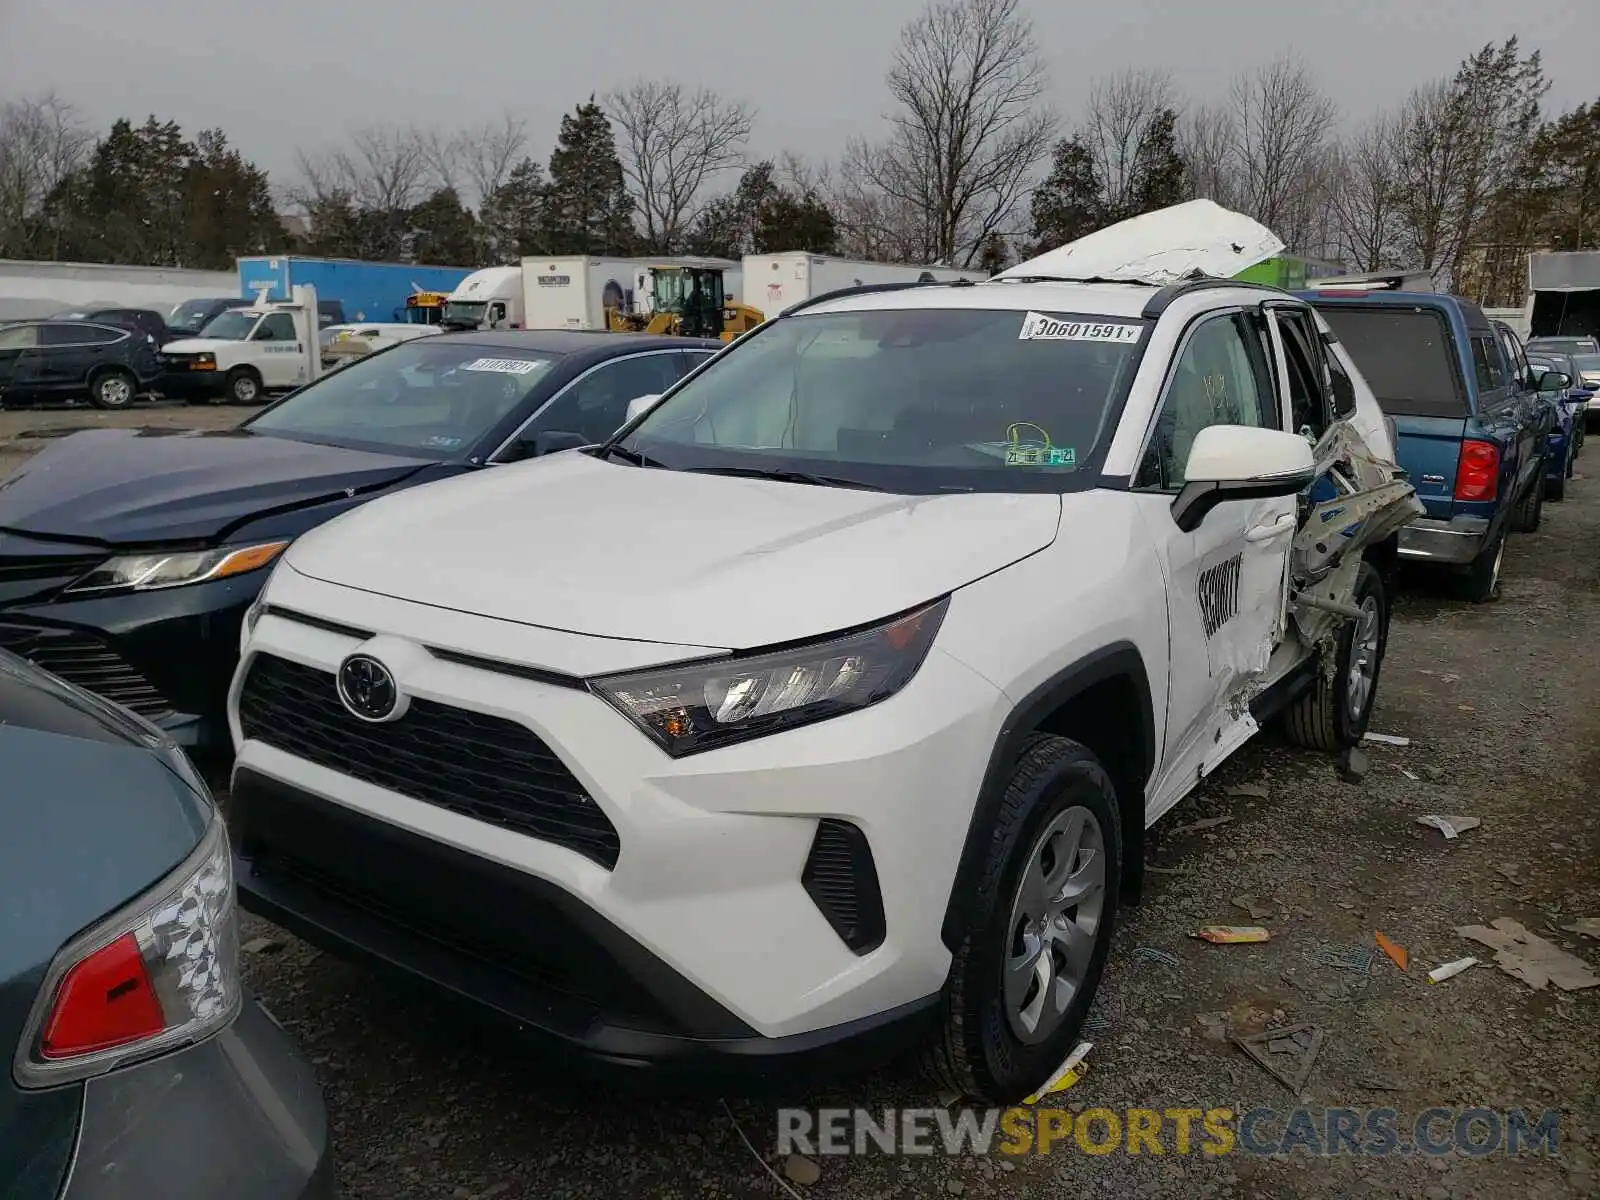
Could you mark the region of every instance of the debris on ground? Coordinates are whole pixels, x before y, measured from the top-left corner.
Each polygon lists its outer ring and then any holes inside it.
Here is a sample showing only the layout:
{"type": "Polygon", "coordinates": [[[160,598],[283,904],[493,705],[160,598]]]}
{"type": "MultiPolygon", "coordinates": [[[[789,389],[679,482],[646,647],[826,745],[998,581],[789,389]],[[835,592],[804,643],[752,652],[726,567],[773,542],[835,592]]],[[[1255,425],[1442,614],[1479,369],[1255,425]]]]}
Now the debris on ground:
{"type": "Polygon", "coordinates": [[[1404,776],[1415,783],[1420,781],[1420,777],[1410,770],[1402,766],[1397,766],[1396,769],[1404,776]]]}
{"type": "Polygon", "coordinates": [[[1236,896],[1231,901],[1232,905],[1248,913],[1252,921],[1259,921],[1269,918],[1274,910],[1269,906],[1261,905],[1249,896],[1236,896]]]}
{"type": "Polygon", "coordinates": [[[805,1186],[814,1185],[820,1178],[821,1171],[820,1165],[810,1158],[797,1154],[790,1154],[784,1162],[784,1174],[790,1181],[805,1186]]]}
{"type": "Polygon", "coordinates": [[[1534,990],[1542,990],[1548,982],[1567,992],[1600,986],[1600,978],[1586,962],[1529,931],[1514,919],[1503,917],[1493,920],[1489,926],[1466,926],[1455,929],[1458,935],[1496,949],[1495,963],[1505,972],[1523,980],[1534,990]]]}
{"type": "Polygon", "coordinates": [[[1463,972],[1480,961],[1475,957],[1470,956],[1443,964],[1429,971],[1427,978],[1430,983],[1437,983],[1442,982],[1463,972]]]}
{"type": "Polygon", "coordinates": [[[1309,953],[1307,957],[1321,965],[1362,974],[1368,974],[1377,954],[1372,947],[1363,946],[1345,950],[1329,946],[1323,946],[1309,953]]]}
{"type": "Polygon", "coordinates": [[[1210,1041],[1223,1042],[1228,1041],[1228,1021],[1226,1012],[1208,1012],[1199,1014],[1194,1018],[1201,1027],[1203,1037],[1210,1041]]]}
{"type": "Polygon", "coordinates": [[[246,941],[240,948],[244,953],[253,954],[270,954],[282,949],[284,942],[280,939],[263,936],[259,936],[246,941]]]}
{"type": "Polygon", "coordinates": [[[1266,942],[1270,940],[1270,932],[1259,926],[1204,926],[1192,936],[1214,944],[1241,944],[1266,942]]]}
{"type": "Polygon", "coordinates": [[[1375,940],[1380,950],[1402,971],[1408,970],[1409,954],[1405,948],[1389,938],[1380,931],[1375,931],[1375,940]]]}
{"type": "Polygon", "coordinates": [[[1600,939],[1600,917],[1579,918],[1573,923],[1560,927],[1565,931],[1587,936],[1593,938],[1600,939]]]}
{"type": "Polygon", "coordinates": [[[1082,1079],[1088,1070],[1086,1059],[1089,1052],[1092,1048],[1092,1043],[1085,1041],[1079,1043],[1057,1071],[1053,1073],[1043,1086],[1023,1101],[1024,1105],[1032,1106],[1045,1097],[1066,1091],[1082,1079]]]}
{"type": "Polygon", "coordinates": [[[1241,784],[1228,788],[1227,795],[1231,798],[1243,798],[1268,799],[1270,794],[1267,788],[1258,784],[1241,784]]]}
{"type": "Polygon", "coordinates": [[[1305,1086],[1323,1042],[1323,1032],[1314,1025],[1304,1024],[1285,1028],[1272,1029],[1250,1036],[1233,1036],[1233,1042],[1259,1065],[1298,1096],[1305,1086]]]}
{"type": "Polygon", "coordinates": [[[1348,747],[1341,753],[1338,762],[1338,770],[1342,778],[1349,782],[1359,782],[1370,773],[1370,763],[1365,753],[1356,747],[1348,747]]]}
{"type": "Polygon", "coordinates": [[[1400,747],[1411,745],[1411,739],[1402,736],[1368,732],[1363,735],[1362,742],[1374,743],[1400,747]]]}
{"type": "Polygon", "coordinates": [[[1439,830],[1447,840],[1453,840],[1462,832],[1478,827],[1482,824],[1481,819],[1472,816],[1428,814],[1416,817],[1417,824],[1439,830]]]}
{"type": "Polygon", "coordinates": [[[1139,960],[1154,962],[1173,967],[1177,967],[1182,964],[1177,957],[1169,952],[1152,947],[1136,947],[1132,956],[1139,960]]]}
{"type": "Polygon", "coordinates": [[[1175,836],[1206,830],[1230,823],[1235,819],[1231,816],[1224,816],[1205,818],[1174,827],[1170,833],[1175,836]]]}

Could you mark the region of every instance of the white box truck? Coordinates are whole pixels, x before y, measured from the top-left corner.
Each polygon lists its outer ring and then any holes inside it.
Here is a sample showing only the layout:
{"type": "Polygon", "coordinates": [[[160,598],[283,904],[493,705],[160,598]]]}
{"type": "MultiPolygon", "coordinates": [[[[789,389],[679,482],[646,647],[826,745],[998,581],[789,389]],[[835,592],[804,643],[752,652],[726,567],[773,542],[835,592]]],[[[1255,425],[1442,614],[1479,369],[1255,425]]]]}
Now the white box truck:
{"type": "Polygon", "coordinates": [[[832,290],[866,284],[928,282],[980,281],[988,278],[987,272],[938,267],[926,267],[847,260],[804,252],[787,252],[778,254],[748,255],[743,258],[745,301],[771,318],[797,303],[832,290]]]}

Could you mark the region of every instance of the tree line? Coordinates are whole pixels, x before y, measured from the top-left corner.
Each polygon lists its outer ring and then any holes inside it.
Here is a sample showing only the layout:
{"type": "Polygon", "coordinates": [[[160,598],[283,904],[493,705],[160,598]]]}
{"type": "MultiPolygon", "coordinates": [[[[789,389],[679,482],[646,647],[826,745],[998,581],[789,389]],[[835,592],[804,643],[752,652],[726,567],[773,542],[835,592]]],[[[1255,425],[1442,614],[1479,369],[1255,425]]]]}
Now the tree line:
{"type": "Polygon", "coordinates": [[[1021,0],[937,0],[904,28],[885,77],[892,105],[875,135],[852,138],[831,161],[750,154],[756,110],[709,88],[645,78],[585,100],[564,116],[548,158],[536,155],[526,119],[514,114],[464,130],[379,125],[353,131],[338,145],[299,153],[286,179],[272,180],[214,128],[188,137],[174,121],[121,119],[97,137],[70,102],[52,94],[0,105],[0,257],[227,268],[238,255],[278,252],[467,265],[511,262],[526,254],[700,254],[724,257],[796,249],[874,260],[994,269],[1126,217],[1195,197],[1209,197],[1271,226],[1297,253],[1359,270],[1418,266],[1486,304],[1519,302],[1528,251],[1600,246],[1600,101],[1548,116],[1541,107],[1549,89],[1539,54],[1514,38],[1475,51],[1448,77],[1420,84],[1401,105],[1348,130],[1307,64],[1290,54],[1240,72],[1222,98],[1186,98],[1164,71],[1125,71],[1095,81],[1083,111],[1067,122],[1048,106],[1049,69],[1021,0]]]}

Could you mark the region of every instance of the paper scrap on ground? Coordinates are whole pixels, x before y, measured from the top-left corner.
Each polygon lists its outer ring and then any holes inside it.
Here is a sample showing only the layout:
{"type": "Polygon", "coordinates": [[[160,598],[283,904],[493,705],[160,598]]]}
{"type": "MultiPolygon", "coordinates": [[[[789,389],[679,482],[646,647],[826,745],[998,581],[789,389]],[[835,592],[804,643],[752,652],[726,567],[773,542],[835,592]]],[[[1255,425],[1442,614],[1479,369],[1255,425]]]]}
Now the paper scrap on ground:
{"type": "Polygon", "coordinates": [[[1542,990],[1548,982],[1563,990],[1572,991],[1600,986],[1600,978],[1586,962],[1533,933],[1513,919],[1502,917],[1494,920],[1489,927],[1479,926],[1457,927],[1457,934],[1497,950],[1495,962],[1501,969],[1525,982],[1535,990],[1542,990]]]}
{"type": "Polygon", "coordinates": [[[1260,921],[1271,916],[1273,909],[1269,906],[1260,904],[1249,896],[1237,896],[1230,901],[1232,905],[1248,913],[1252,921],[1260,921]]]}
{"type": "Polygon", "coordinates": [[[1388,938],[1380,931],[1375,931],[1375,938],[1378,946],[1388,958],[1403,971],[1408,970],[1409,956],[1408,951],[1402,946],[1388,938]]]}
{"type": "Polygon", "coordinates": [[[1461,833],[1481,825],[1481,819],[1472,816],[1428,814],[1417,817],[1417,823],[1424,826],[1438,829],[1447,840],[1453,840],[1461,833]]]}
{"type": "Polygon", "coordinates": [[[1271,939],[1269,931],[1259,926],[1240,927],[1234,926],[1207,926],[1200,929],[1194,936],[1214,944],[1237,944],[1266,942],[1271,939]]]}
{"type": "Polygon", "coordinates": [[[1479,962],[1477,958],[1471,956],[1440,965],[1429,972],[1427,978],[1430,983],[1439,983],[1463,972],[1479,962]]]}
{"type": "Polygon", "coordinates": [[[1562,926],[1563,930],[1594,938],[1600,939],[1600,917],[1579,918],[1572,924],[1562,926]]]}
{"type": "Polygon", "coordinates": [[[1362,740],[1369,743],[1375,743],[1402,747],[1411,745],[1411,739],[1402,736],[1368,732],[1364,734],[1362,740]]]}

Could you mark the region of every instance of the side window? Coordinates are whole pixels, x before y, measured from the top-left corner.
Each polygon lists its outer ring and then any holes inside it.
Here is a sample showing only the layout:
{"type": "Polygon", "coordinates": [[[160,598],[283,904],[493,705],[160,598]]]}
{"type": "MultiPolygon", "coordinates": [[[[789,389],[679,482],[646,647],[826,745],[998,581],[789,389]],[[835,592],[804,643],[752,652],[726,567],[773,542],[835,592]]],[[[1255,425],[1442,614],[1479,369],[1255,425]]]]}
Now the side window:
{"type": "Polygon", "coordinates": [[[680,354],[674,381],[699,366],[713,355],[713,351],[691,351],[680,354]]]}
{"type": "Polygon", "coordinates": [[[1506,374],[1501,358],[1495,347],[1493,339],[1486,335],[1477,334],[1471,338],[1474,369],[1478,388],[1482,391],[1496,391],[1506,386],[1506,374]]]}
{"type": "Polygon", "coordinates": [[[0,328],[0,350],[15,350],[31,348],[38,344],[38,326],[29,325],[8,329],[0,328]]]}
{"type": "Polygon", "coordinates": [[[1320,335],[1307,312],[1289,308],[1274,308],[1274,313],[1283,342],[1289,386],[1292,430],[1309,429],[1319,436],[1326,427],[1329,419],[1326,376],[1320,335]]]}
{"type": "Polygon", "coordinates": [[[264,318],[252,337],[252,340],[290,342],[296,341],[296,333],[293,316],[285,312],[271,313],[264,318]]]}
{"type": "Polygon", "coordinates": [[[655,353],[614,360],[593,370],[565,390],[535,422],[531,431],[558,431],[578,433],[590,442],[605,441],[625,422],[628,403],[641,395],[661,393],[679,377],[678,355],[671,353],[655,353]]]}
{"type": "Polygon", "coordinates": [[[1355,412],[1357,405],[1356,393],[1353,382],[1336,352],[1331,348],[1324,352],[1331,383],[1333,406],[1333,413],[1347,415],[1355,412]]]}
{"type": "Polygon", "coordinates": [[[1518,390],[1525,390],[1529,385],[1529,368],[1520,346],[1514,337],[1505,328],[1497,331],[1504,350],[1508,368],[1512,378],[1513,386],[1518,390]]]}
{"type": "Polygon", "coordinates": [[[1196,329],[1184,345],[1173,372],[1139,474],[1137,486],[1170,489],[1181,487],[1191,445],[1201,429],[1218,423],[1270,428],[1282,427],[1275,398],[1265,384],[1250,353],[1247,338],[1252,336],[1243,313],[1208,319],[1196,329]]]}
{"type": "Polygon", "coordinates": [[[61,324],[53,323],[37,327],[39,345],[50,347],[60,347],[83,344],[90,340],[88,336],[89,327],[73,324],[61,324]]]}

